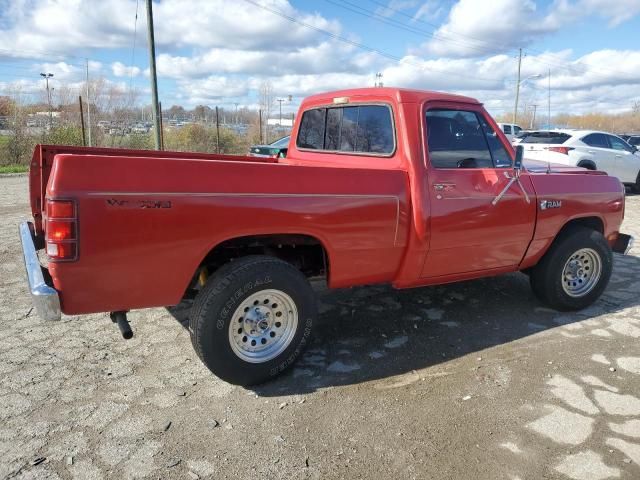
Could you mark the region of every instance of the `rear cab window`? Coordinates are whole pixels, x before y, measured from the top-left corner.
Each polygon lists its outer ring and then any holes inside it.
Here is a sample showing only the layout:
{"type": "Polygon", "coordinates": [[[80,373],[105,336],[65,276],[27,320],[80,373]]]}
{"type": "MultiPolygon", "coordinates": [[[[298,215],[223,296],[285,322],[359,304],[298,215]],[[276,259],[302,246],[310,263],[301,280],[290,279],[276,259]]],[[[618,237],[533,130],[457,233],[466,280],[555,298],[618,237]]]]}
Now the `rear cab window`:
{"type": "Polygon", "coordinates": [[[443,169],[468,168],[501,168],[511,166],[511,158],[495,131],[487,121],[482,114],[472,111],[445,109],[438,108],[426,110],[427,142],[430,162],[434,168],[443,169]]]}
{"type": "Polygon", "coordinates": [[[324,107],[307,110],[303,114],[296,142],[297,147],[302,150],[313,150],[327,152],[362,154],[376,156],[391,156],[395,150],[395,133],[391,107],[387,105],[369,105],[363,104],[335,107],[324,107]]]}

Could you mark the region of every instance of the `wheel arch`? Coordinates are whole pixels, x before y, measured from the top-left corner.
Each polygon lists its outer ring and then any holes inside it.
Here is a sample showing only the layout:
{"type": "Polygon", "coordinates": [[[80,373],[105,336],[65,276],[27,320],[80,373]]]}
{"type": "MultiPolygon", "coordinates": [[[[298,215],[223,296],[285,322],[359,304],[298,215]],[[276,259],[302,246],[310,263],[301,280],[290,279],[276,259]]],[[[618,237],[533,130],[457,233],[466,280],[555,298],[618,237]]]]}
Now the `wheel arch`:
{"type": "Polygon", "coordinates": [[[262,233],[251,235],[239,235],[221,240],[211,246],[195,268],[189,287],[196,285],[202,272],[205,271],[205,276],[215,271],[227,263],[235,259],[251,255],[266,255],[281,259],[291,264],[308,277],[324,276],[328,283],[330,272],[330,251],[325,242],[317,236],[305,233],[262,233]]]}
{"type": "Polygon", "coordinates": [[[594,161],[590,159],[580,159],[582,160],[578,161],[577,166],[591,170],[598,170],[594,161]]]}
{"type": "Polygon", "coordinates": [[[601,217],[593,215],[591,216],[579,217],[570,219],[563,225],[555,236],[554,240],[571,228],[577,226],[588,228],[592,230],[596,230],[602,234],[604,234],[605,230],[605,226],[604,222],[601,217]]]}
{"type": "Polygon", "coordinates": [[[573,228],[577,227],[581,227],[596,231],[604,235],[606,226],[604,220],[598,215],[591,214],[580,217],[569,218],[557,231],[555,235],[541,239],[536,249],[529,252],[521,264],[521,271],[526,271],[540,262],[555,243],[569,231],[573,228]]]}

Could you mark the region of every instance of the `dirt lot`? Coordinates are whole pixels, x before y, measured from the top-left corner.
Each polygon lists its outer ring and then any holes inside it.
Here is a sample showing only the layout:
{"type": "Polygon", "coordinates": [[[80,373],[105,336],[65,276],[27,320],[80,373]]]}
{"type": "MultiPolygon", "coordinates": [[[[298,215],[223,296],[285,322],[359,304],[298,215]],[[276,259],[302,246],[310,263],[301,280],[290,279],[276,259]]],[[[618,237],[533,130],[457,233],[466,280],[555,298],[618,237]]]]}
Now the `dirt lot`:
{"type": "MultiPolygon", "coordinates": [[[[628,257],[616,256],[613,279],[603,298],[589,310],[565,315],[546,308],[533,298],[525,275],[517,274],[442,287],[400,291],[378,286],[321,294],[322,323],[314,344],[291,373],[253,391],[225,384],[211,375],[194,355],[183,323],[189,311],[185,306],[134,312],[129,316],[137,336],[124,342],[106,314],[64,318],[61,322],[46,323],[35,317],[26,288],[16,224],[28,216],[26,177],[0,177],[0,478],[335,478],[514,479],[568,478],[590,480],[610,478],[639,479],[640,473],[640,247],[628,257]]],[[[629,197],[624,230],[640,238],[640,196],[629,197]]]]}

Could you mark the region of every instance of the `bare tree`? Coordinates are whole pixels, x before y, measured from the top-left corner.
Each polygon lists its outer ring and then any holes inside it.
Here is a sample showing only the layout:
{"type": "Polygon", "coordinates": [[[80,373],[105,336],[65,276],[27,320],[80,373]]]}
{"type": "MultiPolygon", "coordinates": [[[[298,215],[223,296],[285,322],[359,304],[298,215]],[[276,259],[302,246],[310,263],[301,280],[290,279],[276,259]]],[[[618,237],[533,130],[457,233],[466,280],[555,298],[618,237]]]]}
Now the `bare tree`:
{"type": "Polygon", "coordinates": [[[9,117],[8,125],[10,133],[9,141],[3,146],[4,150],[4,159],[0,158],[0,161],[10,164],[28,163],[30,154],[33,147],[33,140],[26,125],[27,113],[25,106],[24,98],[20,85],[16,84],[10,87],[9,95],[10,101],[7,102],[9,117]]]}
{"type": "Polygon", "coordinates": [[[267,80],[262,83],[259,88],[259,103],[263,118],[263,125],[264,135],[265,141],[268,141],[267,137],[268,137],[267,121],[270,116],[275,98],[273,87],[270,81],[267,80]]]}

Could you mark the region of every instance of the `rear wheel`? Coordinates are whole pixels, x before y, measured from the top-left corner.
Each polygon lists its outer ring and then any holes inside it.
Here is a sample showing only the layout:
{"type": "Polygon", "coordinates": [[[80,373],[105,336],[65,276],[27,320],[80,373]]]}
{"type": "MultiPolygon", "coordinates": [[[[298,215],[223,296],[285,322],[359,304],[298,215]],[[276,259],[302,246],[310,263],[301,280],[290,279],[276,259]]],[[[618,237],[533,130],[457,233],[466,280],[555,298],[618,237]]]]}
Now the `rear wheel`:
{"type": "Polygon", "coordinates": [[[314,293],[304,275],[291,265],[279,259],[265,256],[249,256],[234,261],[224,266],[213,275],[198,295],[194,304],[190,322],[191,339],[196,352],[206,366],[219,377],[228,382],[245,386],[264,382],[284,371],[292,365],[309,343],[316,318],[316,305],[314,293]]]}
{"type": "Polygon", "coordinates": [[[588,306],[598,299],[608,284],[612,269],[612,251],[601,233],[584,227],[572,227],[558,237],[543,258],[532,270],[530,280],[533,291],[540,300],[559,310],[578,310],[588,306]]]}
{"type": "Polygon", "coordinates": [[[592,161],[588,160],[582,160],[578,162],[577,166],[580,167],[585,168],[589,170],[595,170],[597,169],[595,164],[592,161]]]}

